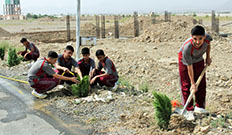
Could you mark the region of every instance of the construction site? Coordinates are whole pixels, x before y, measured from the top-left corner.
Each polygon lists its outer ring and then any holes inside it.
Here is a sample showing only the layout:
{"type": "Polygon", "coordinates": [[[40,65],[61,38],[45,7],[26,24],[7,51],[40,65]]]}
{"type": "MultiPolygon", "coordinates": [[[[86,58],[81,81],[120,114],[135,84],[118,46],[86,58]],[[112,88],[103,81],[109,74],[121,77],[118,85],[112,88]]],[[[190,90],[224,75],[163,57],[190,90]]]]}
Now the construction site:
{"type": "MultiPolygon", "coordinates": [[[[97,15],[82,15],[80,18],[80,33],[81,37],[92,37],[96,38],[96,44],[83,44],[80,48],[87,47],[92,51],[90,57],[96,61],[95,52],[99,49],[103,49],[108,57],[113,60],[119,74],[119,88],[115,91],[100,89],[93,89],[89,96],[84,98],[78,98],[67,93],[66,87],[57,87],[50,91],[48,98],[41,100],[35,99],[36,105],[32,106],[46,114],[53,110],[59,114],[60,119],[71,119],[75,122],[80,123],[76,128],[80,128],[89,131],[87,134],[98,135],[159,135],[198,134],[219,135],[223,134],[228,135],[232,134],[232,67],[231,62],[232,50],[231,46],[232,42],[232,17],[230,12],[219,12],[215,11],[204,13],[172,13],[164,10],[161,14],[153,12],[145,14],[141,14],[138,12],[122,15],[109,15],[105,14],[97,15]],[[178,52],[184,41],[191,36],[191,29],[196,25],[200,25],[204,27],[206,31],[213,39],[211,43],[211,51],[212,63],[208,68],[206,72],[207,83],[206,108],[210,113],[207,115],[197,115],[194,121],[188,121],[183,116],[176,114],[172,114],[168,128],[164,130],[160,129],[155,118],[155,112],[153,104],[154,100],[153,91],[167,95],[172,100],[181,100],[180,94],[178,60],[178,52]]],[[[62,54],[66,45],[71,45],[76,49],[76,16],[65,16],[53,18],[46,17],[37,19],[29,19],[23,20],[21,13],[20,0],[6,0],[4,7],[4,11],[3,20],[0,20],[0,44],[7,44],[8,48],[16,48],[16,50],[25,50],[20,42],[20,38],[24,37],[37,46],[41,53],[40,56],[45,58],[50,50],[56,51],[58,54],[62,54]]],[[[7,66],[7,51],[4,60],[0,60],[0,75],[20,80],[27,81],[28,62],[22,62],[18,65],[11,67],[7,66]]],[[[25,89],[29,94],[32,89],[27,84],[19,83],[17,87],[25,89]]],[[[62,132],[58,134],[66,134],[68,133],[62,132]]]]}

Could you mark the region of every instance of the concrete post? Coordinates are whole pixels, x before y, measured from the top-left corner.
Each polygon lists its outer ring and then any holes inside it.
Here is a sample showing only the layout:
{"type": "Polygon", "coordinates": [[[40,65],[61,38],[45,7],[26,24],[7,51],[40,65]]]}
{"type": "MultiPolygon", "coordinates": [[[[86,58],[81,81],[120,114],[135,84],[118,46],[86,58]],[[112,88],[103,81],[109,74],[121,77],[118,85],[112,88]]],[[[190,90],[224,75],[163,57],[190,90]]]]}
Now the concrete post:
{"type": "Polygon", "coordinates": [[[76,60],[78,61],[80,57],[79,51],[80,49],[80,3],[81,5],[80,0],[77,0],[77,7],[76,22],[76,60]]]}
{"type": "Polygon", "coordinates": [[[100,20],[98,15],[96,15],[96,38],[99,39],[100,37],[100,20]]]}
{"type": "Polygon", "coordinates": [[[66,22],[67,36],[67,41],[70,41],[71,39],[70,25],[70,16],[68,14],[66,17],[66,22]]]}
{"type": "Polygon", "coordinates": [[[214,32],[215,30],[215,18],[216,20],[215,15],[215,11],[213,9],[211,17],[211,28],[214,32]]]}
{"type": "Polygon", "coordinates": [[[101,17],[101,38],[105,38],[105,16],[103,14],[101,17]]]}
{"type": "Polygon", "coordinates": [[[151,14],[151,20],[152,24],[155,24],[156,22],[155,13],[153,11],[151,14]]]}
{"type": "Polygon", "coordinates": [[[115,15],[114,17],[115,29],[115,38],[117,38],[118,40],[119,36],[119,17],[115,15]]]}
{"type": "Polygon", "coordinates": [[[134,12],[134,36],[137,37],[139,36],[139,27],[138,14],[137,12],[134,12]]]}
{"type": "Polygon", "coordinates": [[[168,17],[169,19],[168,15],[168,11],[165,11],[165,16],[164,14],[165,18],[165,22],[168,22],[168,17]]]}

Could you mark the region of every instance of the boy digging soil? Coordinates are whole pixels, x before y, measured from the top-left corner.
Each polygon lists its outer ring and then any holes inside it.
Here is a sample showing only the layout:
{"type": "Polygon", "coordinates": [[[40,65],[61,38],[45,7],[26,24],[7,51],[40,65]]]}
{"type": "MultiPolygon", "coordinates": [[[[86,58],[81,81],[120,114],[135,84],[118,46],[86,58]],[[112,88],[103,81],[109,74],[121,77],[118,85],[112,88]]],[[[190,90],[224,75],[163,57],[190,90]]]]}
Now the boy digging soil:
{"type": "Polygon", "coordinates": [[[209,65],[211,64],[210,51],[210,41],[212,41],[212,38],[208,35],[205,34],[205,29],[201,26],[195,26],[191,31],[191,33],[192,37],[185,41],[181,48],[180,49],[178,56],[179,62],[179,69],[181,92],[182,104],[184,105],[186,102],[190,93],[190,88],[192,85],[192,89],[195,94],[195,103],[196,101],[195,108],[194,108],[193,104],[193,100],[189,103],[186,109],[187,109],[187,119],[189,120],[193,120],[195,119],[193,114],[193,110],[196,113],[209,113],[205,109],[206,86],[206,83],[205,74],[197,90],[196,86],[196,82],[205,66],[205,63],[203,58],[203,54],[206,53],[206,64],[209,65]]]}

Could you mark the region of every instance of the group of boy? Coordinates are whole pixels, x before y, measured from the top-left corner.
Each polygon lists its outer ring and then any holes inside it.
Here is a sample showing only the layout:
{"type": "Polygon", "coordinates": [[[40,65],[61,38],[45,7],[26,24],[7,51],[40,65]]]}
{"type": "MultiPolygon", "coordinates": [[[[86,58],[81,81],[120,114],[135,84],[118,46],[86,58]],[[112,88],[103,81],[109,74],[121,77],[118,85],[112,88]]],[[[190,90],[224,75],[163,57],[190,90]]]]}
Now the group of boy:
{"type": "MultiPolygon", "coordinates": [[[[83,57],[83,58],[76,62],[72,57],[74,50],[72,46],[67,46],[63,54],[59,55],[54,51],[50,51],[47,58],[41,58],[37,60],[39,56],[39,52],[35,45],[29,42],[25,39],[20,40],[26,48],[26,51],[20,52],[24,57],[26,59],[32,59],[36,61],[29,71],[28,76],[28,80],[32,88],[35,88],[32,92],[33,95],[39,98],[45,98],[46,96],[44,93],[58,85],[60,79],[65,81],[66,83],[71,84],[78,82],[76,78],[71,71],[72,67],[74,67],[74,71],[82,80],[84,76],[88,75],[90,79],[91,86],[98,84],[102,86],[105,85],[113,88],[118,79],[118,74],[115,66],[113,62],[105,55],[103,50],[96,50],[96,56],[99,61],[96,69],[94,60],[90,58],[90,50],[87,48],[83,48],[81,52],[83,57]],[[51,65],[55,65],[55,66],[58,71],[58,74],[54,71],[51,65]],[[31,53],[27,53],[27,49],[31,49],[31,53]],[[101,71],[104,67],[105,72],[101,71]],[[64,73],[64,76],[60,75],[64,73]]],[[[193,112],[204,113],[209,113],[205,109],[206,87],[206,83],[205,74],[197,89],[196,82],[204,68],[206,64],[209,65],[211,64],[210,50],[210,42],[212,39],[209,35],[205,33],[205,29],[201,26],[195,26],[191,31],[191,37],[185,41],[179,51],[178,57],[179,61],[179,71],[181,91],[182,104],[185,105],[190,94],[192,91],[195,95],[195,108],[193,105],[193,100],[189,103],[187,107],[187,111],[189,115],[188,119],[193,121],[194,117],[193,112]],[[206,53],[206,60],[204,61],[203,55],[206,53]],[[192,90],[190,89],[192,86],[192,90]]]]}
{"type": "Polygon", "coordinates": [[[81,54],[84,57],[77,61],[71,57],[74,52],[74,48],[70,45],[66,46],[65,50],[64,50],[63,54],[58,55],[55,51],[49,51],[47,57],[42,58],[38,58],[39,51],[35,45],[29,42],[24,38],[20,41],[25,46],[26,50],[22,52],[18,52],[24,57],[25,60],[34,60],[35,62],[31,67],[28,72],[28,81],[30,85],[33,89],[32,94],[38,98],[46,98],[47,96],[46,92],[47,92],[57,86],[57,85],[66,83],[70,85],[78,83],[77,76],[82,80],[84,76],[89,76],[90,86],[93,87],[97,85],[109,87],[114,87],[118,79],[118,74],[115,66],[113,62],[105,55],[104,51],[100,49],[96,51],[96,56],[99,61],[96,69],[94,60],[90,56],[90,49],[86,47],[81,50],[81,54]],[[27,53],[27,48],[31,50],[31,52],[27,53]],[[104,71],[101,70],[104,68],[104,71]]]}

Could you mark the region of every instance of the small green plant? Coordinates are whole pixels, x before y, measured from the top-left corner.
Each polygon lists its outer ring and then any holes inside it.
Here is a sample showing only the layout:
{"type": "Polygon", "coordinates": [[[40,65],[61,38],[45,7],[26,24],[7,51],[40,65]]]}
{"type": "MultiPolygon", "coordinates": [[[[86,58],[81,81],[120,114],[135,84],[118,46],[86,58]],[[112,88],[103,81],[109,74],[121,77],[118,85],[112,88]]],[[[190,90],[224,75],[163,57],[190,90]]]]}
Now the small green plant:
{"type": "Polygon", "coordinates": [[[0,47],[0,56],[1,60],[4,60],[5,52],[5,47],[0,47]]]}
{"type": "Polygon", "coordinates": [[[71,87],[73,95],[74,95],[78,97],[84,97],[88,96],[90,83],[89,80],[89,76],[84,76],[82,80],[81,79],[80,84],[75,84],[71,85],[71,87]]]}
{"type": "Polygon", "coordinates": [[[159,127],[162,129],[167,129],[169,124],[170,118],[172,111],[172,107],[170,99],[165,95],[155,92],[153,92],[154,97],[154,101],[153,103],[155,110],[155,118],[159,127]]]}
{"type": "Polygon", "coordinates": [[[140,87],[140,91],[141,90],[146,93],[147,92],[149,91],[149,86],[147,82],[143,83],[140,87]]]}
{"type": "Polygon", "coordinates": [[[8,61],[7,62],[10,67],[17,65],[20,63],[20,59],[17,57],[16,50],[15,48],[9,48],[8,53],[8,61]]]}
{"type": "Polygon", "coordinates": [[[120,77],[118,81],[120,86],[122,86],[126,88],[126,89],[133,90],[134,88],[134,86],[129,83],[130,82],[125,79],[120,77]]]}
{"type": "Polygon", "coordinates": [[[225,127],[226,119],[221,117],[217,119],[212,121],[211,122],[210,124],[212,128],[216,128],[219,127],[224,128],[225,127]]]}
{"type": "Polygon", "coordinates": [[[219,127],[224,128],[228,128],[229,124],[230,125],[227,120],[232,119],[232,113],[230,112],[231,113],[227,113],[227,114],[223,116],[223,115],[218,118],[215,120],[211,120],[210,125],[212,128],[218,128],[219,127]]]}

